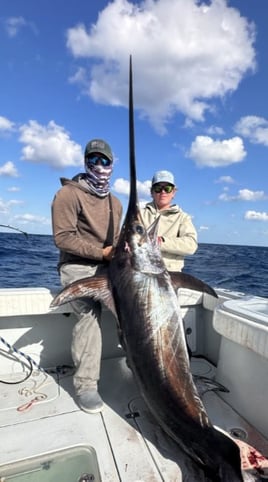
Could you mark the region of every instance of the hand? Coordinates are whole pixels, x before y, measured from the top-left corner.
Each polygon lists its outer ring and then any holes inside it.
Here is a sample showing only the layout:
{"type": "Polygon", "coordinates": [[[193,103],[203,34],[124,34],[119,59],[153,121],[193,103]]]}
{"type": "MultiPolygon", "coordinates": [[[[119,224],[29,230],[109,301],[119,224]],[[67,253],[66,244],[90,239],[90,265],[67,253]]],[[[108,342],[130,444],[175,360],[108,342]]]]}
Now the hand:
{"type": "Polygon", "coordinates": [[[103,249],[103,259],[107,261],[110,261],[112,259],[115,249],[113,246],[108,246],[104,248],[103,249]]]}

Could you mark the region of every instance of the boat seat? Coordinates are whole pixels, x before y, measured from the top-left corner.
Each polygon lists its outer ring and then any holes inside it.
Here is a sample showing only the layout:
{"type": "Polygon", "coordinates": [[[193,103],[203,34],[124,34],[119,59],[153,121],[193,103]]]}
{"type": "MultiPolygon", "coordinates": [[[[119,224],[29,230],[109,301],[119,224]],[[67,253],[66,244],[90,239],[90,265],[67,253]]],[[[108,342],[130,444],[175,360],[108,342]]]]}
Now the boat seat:
{"type": "MultiPolygon", "coordinates": [[[[35,288],[30,288],[0,289],[0,311],[1,317],[14,316],[32,315],[45,314],[51,311],[50,304],[53,298],[60,288],[53,290],[42,287],[35,288]]],[[[57,308],[57,313],[72,312],[72,309],[69,304],[66,304],[57,308]]]]}
{"type": "Polygon", "coordinates": [[[200,291],[196,291],[188,289],[182,288],[181,287],[178,291],[178,297],[179,303],[181,307],[186,306],[191,306],[202,305],[207,309],[211,311],[213,311],[218,304],[219,303],[219,299],[207,293],[204,293],[200,291]]]}
{"type": "Polygon", "coordinates": [[[215,309],[213,320],[213,325],[216,331],[224,337],[245,347],[268,359],[268,301],[266,298],[245,296],[239,299],[229,300],[224,302],[215,309]]]}
{"type": "MultiPolygon", "coordinates": [[[[59,313],[72,312],[73,310],[70,304],[66,304],[50,310],[50,304],[54,296],[59,292],[59,288],[51,289],[43,287],[37,287],[35,288],[30,288],[0,289],[0,310],[1,316],[14,316],[46,314],[51,311],[59,313]]],[[[178,298],[180,306],[193,306],[201,304],[207,309],[213,311],[218,302],[218,300],[209,294],[182,288],[178,290],[178,298]]]]}

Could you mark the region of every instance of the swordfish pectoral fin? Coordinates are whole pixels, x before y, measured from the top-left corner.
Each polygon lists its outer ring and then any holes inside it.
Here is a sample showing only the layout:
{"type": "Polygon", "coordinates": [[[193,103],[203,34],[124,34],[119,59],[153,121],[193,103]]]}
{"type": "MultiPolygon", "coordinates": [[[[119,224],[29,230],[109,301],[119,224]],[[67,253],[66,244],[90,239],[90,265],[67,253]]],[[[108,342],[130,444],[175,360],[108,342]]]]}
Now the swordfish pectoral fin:
{"type": "Polygon", "coordinates": [[[101,275],[96,275],[98,276],[84,278],[73,282],[64,288],[55,296],[50,305],[51,308],[53,308],[72,301],[83,298],[92,298],[96,301],[102,301],[105,305],[115,316],[117,319],[117,313],[115,307],[114,301],[110,287],[108,278],[101,275]]]}
{"type": "Polygon", "coordinates": [[[205,283],[201,280],[189,274],[180,272],[169,272],[170,276],[173,287],[176,290],[180,288],[187,288],[191,290],[198,291],[209,294],[210,295],[216,298],[218,298],[218,296],[214,289],[207,284],[205,283]]]}

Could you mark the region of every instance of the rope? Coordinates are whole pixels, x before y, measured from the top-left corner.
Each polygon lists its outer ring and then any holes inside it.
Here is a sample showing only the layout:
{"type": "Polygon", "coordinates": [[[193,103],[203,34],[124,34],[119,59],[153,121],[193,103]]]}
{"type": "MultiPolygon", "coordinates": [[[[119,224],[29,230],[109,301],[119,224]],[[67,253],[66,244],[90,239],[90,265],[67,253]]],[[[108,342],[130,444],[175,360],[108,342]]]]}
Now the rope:
{"type": "Polygon", "coordinates": [[[31,374],[33,370],[33,365],[39,370],[42,372],[46,373],[46,372],[41,366],[37,364],[33,358],[21,351],[17,349],[13,346],[8,343],[2,336],[0,336],[0,340],[8,349],[10,354],[11,353],[15,353],[23,357],[27,360],[30,365],[30,372],[26,378],[20,382],[9,382],[1,380],[0,381],[0,382],[8,384],[13,384],[20,383],[26,380],[31,374]]]}
{"type": "MultiPolygon", "coordinates": [[[[18,390],[18,394],[22,395],[26,397],[32,397],[31,399],[17,407],[17,412],[24,412],[32,408],[32,406],[42,402],[47,399],[47,394],[40,391],[40,389],[47,385],[51,383],[51,379],[48,381],[48,374],[56,374],[58,381],[60,374],[64,375],[74,369],[74,367],[69,365],[63,365],[50,368],[44,369],[33,360],[30,356],[19,350],[7,342],[4,338],[0,336],[0,341],[8,348],[8,352],[0,349],[0,353],[3,352],[7,355],[8,354],[14,356],[14,353],[19,355],[25,358],[29,364],[29,372],[23,380],[13,382],[9,381],[0,380],[0,383],[11,385],[20,384],[24,382],[32,375],[33,375],[32,381],[34,385],[31,387],[25,386],[18,390]],[[34,375],[38,373],[33,371],[33,365],[43,374],[45,378],[38,384],[36,380],[34,380],[34,375]]],[[[17,358],[17,361],[23,362],[17,358]]]]}

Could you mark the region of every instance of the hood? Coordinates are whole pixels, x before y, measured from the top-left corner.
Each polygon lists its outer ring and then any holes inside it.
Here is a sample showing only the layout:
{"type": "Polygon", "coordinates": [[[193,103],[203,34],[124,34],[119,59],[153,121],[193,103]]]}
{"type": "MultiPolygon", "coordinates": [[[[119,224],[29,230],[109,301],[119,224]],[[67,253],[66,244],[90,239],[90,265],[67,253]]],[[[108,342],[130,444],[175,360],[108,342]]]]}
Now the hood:
{"type": "Polygon", "coordinates": [[[167,209],[160,211],[158,211],[154,203],[155,202],[151,202],[146,204],[145,209],[147,209],[152,213],[161,213],[161,216],[169,215],[171,213],[177,213],[181,212],[181,208],[176,204],[174,204],[167,209]]]}
{"type": "Polygon", "coordinates": [[[68,184],[73,186],[86,192],[89,192],[89,187],[85,179],[86,175],[85,173],[80,173],[76,175],[71,179],[65,178],[64,177],[60,178],[61,185],[63,186],[68,185],[68,184]]]}

